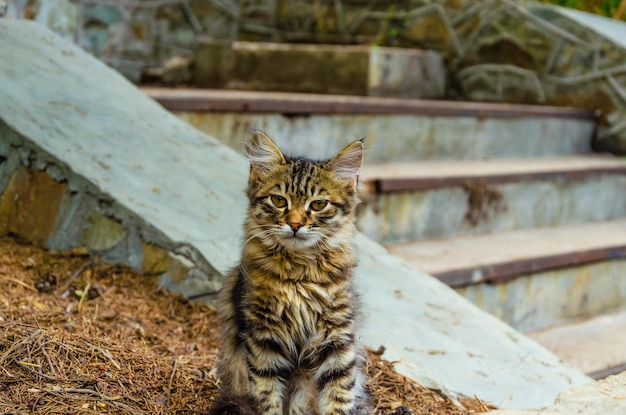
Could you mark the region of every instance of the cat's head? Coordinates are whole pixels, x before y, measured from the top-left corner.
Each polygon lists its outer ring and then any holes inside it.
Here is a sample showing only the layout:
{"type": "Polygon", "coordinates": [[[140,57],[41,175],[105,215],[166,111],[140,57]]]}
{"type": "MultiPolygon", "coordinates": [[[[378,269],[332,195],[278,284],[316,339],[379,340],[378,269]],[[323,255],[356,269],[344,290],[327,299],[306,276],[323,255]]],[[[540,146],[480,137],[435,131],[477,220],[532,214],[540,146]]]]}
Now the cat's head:
{"type": "Polygon", "coordinates": [[[351,238],[353,231],[353,220],[358,200],[357,193],[358,175],[363,159],[363,145],[361,141],[355,141],[346,147],[330,160],[316,161],[303,158],[291,158],[284,155],[268,136],[258,130],[244,147],[251,164],[248,188],[247,192],[250,202],[247,230],[248,237],[257,237],[268,247],[282,246],[288,250],[296,251],[316,248],[337,249],[351,238]]]}

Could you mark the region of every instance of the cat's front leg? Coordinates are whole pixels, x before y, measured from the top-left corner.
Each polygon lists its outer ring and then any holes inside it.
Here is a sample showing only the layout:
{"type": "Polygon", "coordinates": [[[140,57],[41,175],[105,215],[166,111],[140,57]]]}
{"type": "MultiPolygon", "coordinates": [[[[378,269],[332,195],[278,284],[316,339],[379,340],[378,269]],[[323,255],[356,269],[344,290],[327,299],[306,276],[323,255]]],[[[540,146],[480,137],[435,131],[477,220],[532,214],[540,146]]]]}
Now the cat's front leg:
{"type": "Polygon", "coordinates": [[[257,400],[260,413],[264,415],[283,415],[284,398],[286,391],[285,381],[277,376],[269,376],[256,370],[253,370],[250,377],[252,393],[257,400]]]}
{"type": "Polygon", "coordinates": [[[363,375],[360,363],[361,360],[356,350],[349,348],[343,350],[339,348],[334,348],[334,352],[329,355],[317,371],[315,376],[318,384],[319,393],[318,404],[320,415],[354,415],[363,413],[362,403],[366,394],[363,375]]]}
{"type": "Polygon", "coordinates": [[[283,415],[283,407],[287,390],[286,381],[289,377],[292,371],[292,366],[286,358],[282,355],[279,344],[269,339],[257,339],[253,336],[249,336],[246,341],[247,361],[248,364],[251,392],[258,402],[261,413],[265,415],[283,415]]]}

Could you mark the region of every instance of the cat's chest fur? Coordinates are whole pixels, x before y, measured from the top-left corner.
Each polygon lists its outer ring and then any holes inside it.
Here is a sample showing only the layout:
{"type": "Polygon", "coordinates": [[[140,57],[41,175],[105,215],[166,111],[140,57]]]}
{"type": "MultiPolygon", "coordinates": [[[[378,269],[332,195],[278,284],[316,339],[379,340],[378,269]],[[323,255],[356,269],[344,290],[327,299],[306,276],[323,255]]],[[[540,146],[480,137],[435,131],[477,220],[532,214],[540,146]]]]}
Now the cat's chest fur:
{"type": "Polygon", "coordinates": [[[293,266],[278,273],[270,273],[265,270],[257,270],[250,273],[250,289],[248,299],[249,312],[263,319],[257,319],[256,329],[262,331],[266,328],[259,321],[280,321],[284,323],[280,325],[271,324],[275,337],[292,353],[294,358],[323,347],[327,344],[336,340],[332,334],[337,325],[350,325],[353,318],[351,292],[348,287],[349,281],[345,276],[345,271],[334,268],[332,273],[320,267],[321,263],[307,266],[293,266]]]}

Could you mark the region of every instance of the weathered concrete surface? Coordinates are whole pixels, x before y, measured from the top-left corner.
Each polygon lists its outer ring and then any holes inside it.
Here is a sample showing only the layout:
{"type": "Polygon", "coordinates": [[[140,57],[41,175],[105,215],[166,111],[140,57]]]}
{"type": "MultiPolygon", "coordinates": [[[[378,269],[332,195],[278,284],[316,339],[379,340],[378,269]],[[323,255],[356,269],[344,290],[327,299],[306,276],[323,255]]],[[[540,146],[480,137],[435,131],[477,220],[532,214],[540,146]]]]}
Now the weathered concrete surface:
{"type": "MultiPolygon", "coordinates": [[[[625,370],[626,330],[626,310],[622,310],[616,312],[581,320],[577,320],[545,330],[536,331],[528,333],[531,338],[548,348],[568,363],[593,377],[605,373],[613,368],[617,367],[620,372],[625,370]]],[[[619,305],[623,307],[624,301],[619,305]]]]}
{"type": "MultiPolygon", "coordinates": [[[[404,258],[410,258],[415,265],[427,272],[435,274],[441,274],[456,270],[473,269],[480,264],[490,266],[518,260],[563,256],[573,252],[585,252],[626,246],[626,219],[622,217],[616,220],[600,222],[590,222],[565,226],[523,229],[514,231],[488,233],[480,235],[453,237],[387,245],[387,249],[404,258]]],[[[475,276],[477,282],[479,277],[475,276]]]]}
{"type": "MultiPolygon", "coordinates": [[[[460,162],[456,160],[419,160],[411,162],[402,162],[394,161],[386,163],[374,163],[364,166],[359,177],[363,182],[381,181],[379,192],[390,191],[399,191],[428,188],[436,188],[445,187],[456,183],[474,180],[480,180],[486,183],[500,183],[508,181],[529,180],[537,180],[553,177],[587,177],[593,174],[626,174],[626,162],[624,158],[603,154],[580,154],[565,156],[561,155],[554,157],[533,157],[476,159],[460,162]],[[399,185],[398,181],[411,181],[405,185],[399,185]]],[[[548,140],[556,139],[559,137],[543,137],[548,140]]]]}
{"type": "MultiPolygon", "coordinates": [[[[187,254],[182,264],[194,268],[173,288],[192,294],[219,284],[219,278],[238,257],[240,228],[245,212],[246,201],[243,192],[249,166],[244,158],[166,112],[120,76],[76,47],[32,23],[0,20],[0,133],[3,162],[0,180],[4,187],[21,164],[33,171],[44,171],[55,180],[67,183],[70,198],[80,196],[85,202],[70,205],[85,216],[85,229],[96,226],[113,231],[111,239],[92,234],[99,247],[116,243],[113,250],[131,245],[140,247],[123,258],[128,262],[148,263],[160,269],[167,267],[167,254],[187,254]],[[125,236],[117,243],[121,230],[110,221],[120,223],[125,236]]],[[[399,259],[388,255],[381,246],[359,234],[357,238],[361,259],[357,274],[367,316],[362,337],[366,345],[376,348],[382,344],[387,346],[386,358],[399,361],[399,370],[425,384],[438,387],[452,394],[476,395],[503,408],[541,407],[552,402],[560,391],[590,380],[579,371],[562,364],[556,356],[460,297],[451,289],[399,259]]],[[[60,239],[67,245],[84,242],[60,239]]]]}
{"type": "Polygon", "coordinates": [[[385,48],[361,45],[344,46],[241,42],[228,43],[207,38],[198,40],[195,52],[195,61],[200,63],[195,68],[195,79],[200,87],[220,87],[249,90],[321,93],[332,94],[386,96],[413,98],[442,98],[445,94],[446,73],[442,56],[436,52],[395,48],[385,48]]]}
{"type": "Polygon", "coordinates": [[[539,272],[501,284],[479,284],[457,289],[458,293],[471,301],[482,309],[499,318],[522,332],[546,327],[576,318],[603,313],[626,305],[626,260],[614,260],[549,271],[539,272]]]}
{"type": "Polygon", "coordinates": [[[372,47],[369,52],[368,77],[368,91],[367,95],[372,96],[408,98],[445,98],[446,86],[446,69],[443,56],[439,53],[431,50],[426,50],[384,47],[372,47]]]}
{"type": "Polygon", "coordinates": [[[450,288],[398,258],[390,255],[378,244],[361,235],[358,239],[360,257],[359,280],[365,305],[366,323],[361,336],[367,345],[382,344],[386,349],[384,358],[398,362],[396,369],[423,384],[435,389],[440,389],[453,396],[454,392],[468,394],[473,389],[478,396],[501,408],[536,408],[549,404],[547,389],[554,389],[555,384],[586,382],[579,375],[569,369],[564,371],[560,360],[546,353],[536,344],[528,343],[525,337],[493,316],[489,315],[462,299],[450,288]]]}
{"type": "Polygon", "coordinates": [[[571,389],[561,393],[554,404],[540,410],[529,410],[525,411],[509,410],[502,410],[489,412],[488,415],[573,415],[577,414],[584,415],[623,415],[626,411],[626,371],[618,375],[612,376],[600,381],[588,383],[571,389]]]}
{"type": "Polygon", "coordinates": [[[592,120],[534,117],[512,119],[508,118],[489,118],[461,116],[385,115],[314,115],[286,116],[274,113],[190,112],[175,112],[179,117],[231,147],[240,150],[242,142],[253,128],[272,132],[272,137],[284,148],[297,150],[313,157],[328,154],[330,150],[366,136],[366,155],[368,162],[445,159],[477,159],[495,157],[527,157],[589,153],[595,124],[592,120]]]}
{"type": "Polygon", "coordinates": [[[496,184],[484,184],[478,181],[455,187],[411,192],[401,192],[376,195],[368,199],[359,215],[357,226],[366,235],[382,243],[390,243],[450,237],[458,235],[473,235],[536,227],[544,227],[607,220],[624,216],[626,212],[626,175],[599,175],[576,180],[557,178],[547,180],[496,184]]]}
{"type": "Polygon", "coordinates": [[[405,244],[387,245],[390,252],[409,261],[418,268],[436,275],[442,275],[455,270],[465,270],[471,277],[466,286],[455,290],[481,308],[523,332],[543,328],[573,319],[597,314],[622,307],[626,302],[626,263],[623,259],[623,248],[626,244],[626,219],[598,223],[590,223],[552,228],[540,228],[434,240],[405,244]],[[498,277],[498,266],[509,263],[508,269],[516,269],[524,261],[530,262],[530,271],[514,279],[501,277],[499,281],[484,281],[488,276],[482,273],[490,273],[492,278],[498,277]],[[556,258],[564,256],[582,258],[581,263],[562,266],[557,269],[542,266],[544,258],[556,258]],[[584,260],[587,253],[608,250],[603,261],[584,260]]]}

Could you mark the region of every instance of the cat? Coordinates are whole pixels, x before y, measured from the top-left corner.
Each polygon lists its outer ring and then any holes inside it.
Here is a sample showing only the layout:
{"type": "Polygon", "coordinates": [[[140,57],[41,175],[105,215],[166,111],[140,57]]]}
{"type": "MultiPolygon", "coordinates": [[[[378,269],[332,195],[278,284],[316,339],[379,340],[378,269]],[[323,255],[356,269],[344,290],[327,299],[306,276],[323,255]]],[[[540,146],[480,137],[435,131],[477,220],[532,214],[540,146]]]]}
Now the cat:
{"type": "Polygon", "coordinates": [[[218,310],[221,320],[223,341],[217,370],[222,396],[218,403],[223,407],[222,413],[260,413],[268,415],[367,415],[371,413],[364,369],[366,357],[357,337],[359,318],[358,298],[352,285],[352,274],[357,263],[352,245],[355,209],[359,201],[357,193],[358,176],[363,158],[363,142],[356,140],[328,161],[286,157],[266,134],[257,130],[244,148],[251,163],[247,191],[249,202],[247,218],[244,225],[245,239],[239,264],[228,273],[218,298],[218,310]],[[249,402],[250,410],[238,409],[241,405],[231,402],[249,402]]]}

